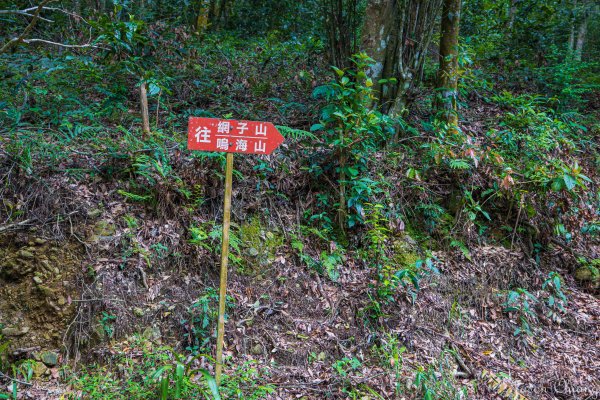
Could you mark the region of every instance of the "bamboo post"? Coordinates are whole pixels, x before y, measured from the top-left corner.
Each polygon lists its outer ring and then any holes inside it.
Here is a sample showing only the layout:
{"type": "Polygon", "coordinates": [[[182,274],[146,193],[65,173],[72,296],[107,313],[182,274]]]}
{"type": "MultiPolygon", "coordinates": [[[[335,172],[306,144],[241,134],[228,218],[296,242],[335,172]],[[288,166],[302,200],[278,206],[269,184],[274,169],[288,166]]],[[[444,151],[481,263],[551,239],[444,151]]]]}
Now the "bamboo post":
{"type": "Polygon", "coordinates": [[[220,279],[219,308],[217,338],[216,363],[216,374],[215,378],[217,385],[220,385],[223,361],[224,323],[224,318],[226,301],[227,269],[229,249],[229,239],[230,217],[231,204],[232,182],[233,158],[233,153],[227,153],[226,160],[225,197],[224,198],[224,211],[222,237],[222,245],[221,262],[220,279]]]}

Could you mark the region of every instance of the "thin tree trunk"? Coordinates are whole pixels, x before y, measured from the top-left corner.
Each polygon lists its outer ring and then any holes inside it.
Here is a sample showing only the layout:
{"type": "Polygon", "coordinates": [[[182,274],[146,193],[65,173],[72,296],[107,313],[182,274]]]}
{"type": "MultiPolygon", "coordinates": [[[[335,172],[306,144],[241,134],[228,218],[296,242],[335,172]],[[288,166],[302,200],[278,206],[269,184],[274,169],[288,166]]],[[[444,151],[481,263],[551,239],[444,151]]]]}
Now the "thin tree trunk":
{"type": "Polygon", "coordinates": [[[569,54],[573,54],[575,46],[575,26],[573,23],[571,26],[569,38],[568,47],[568,52],[569,54]]]}
{"type": "Polygon", "coordinates": [[[509,33],[510,34],[511,34],[513,29],[517,10],[517,0],[511,0],[511,4],[510,5],[508,18],[507,25],[507,29],[509,33]]]}
{"type": "Polygon", "coordinates": [[[577,5],[577,0],[573,0],[572,9],[571,11],[572,15],[570,21],[570,32],[568,46],[568,53],[570,57],[573,53],[575,49],[576,27],[576,20],[575,13],[577,5]]]}
{"type": "Polygon", "coordinates": [[[588,21],[591,13],[587,13],[584,17],[579,26],[575,50],[574,57],[576,61],[581,61],[582,59],[583,48],[584,46],[588,28],[588,21]]]}
{"type": "Polygon", "coordinates": [[[330,64],[340,68],[350,67],[351,63],[349,58],[358,51],[357,34],[360,28],[359,23],[359,2],[356,0],[323,0],[320,7],[325,18],[325,29],[327,36],[328,44],[328,56],[330,64]]]}
{"type": "Polygon", "coordinates": [[[148,104],[147,93],[146,83],[142,82],[140,86],[140,101],[141,105],[142,123],[143,133],[145,138],[150,133],[149,114],[148,104]]]}
{"type": "Polygon", "coordinates": [[[197,34],[202,33],[206,31],[208,27],[209,22],[209,18],[211,5],[209,0],[199,0],[199,9],[198,14],[196,19],[196,23],[195,30],[197,34]]]}
{"type": "Polygon", "coordinates": [[[450,124],[457,125],[458,121],[456,102],[457,97],[458,71],[458,42],[461,6],[461,0],[444,0],[441,23],[440,56],[439,60],[438,83],[438,87],[439,93],[437,101],[437,106],[443,113],[444,119],[450,124]]]}
{"type": "MultiPolygon", "coordinates": [[[[346,188],[346,175],[345,171],[347,160],[347,151],[344,147],[340,149],[339,164],[339,197],[338,218],[338,222],[341,232],[345,234],[345,231],[347,220],[346,188]]],[[[344,133],[340,132],[340,139],[343,138],[343,134],[344,133]]]]}
{"type": "Polygon", "coordinates": [[[217,13],[217,6],[218,8],[217,0],[210,0],[209,3],[208,19],[212,26],[213,25],[214,25],[217,13]]]}
{"type": "Polygon", "coordinates": [[[217,19],[219,23],[225,25],[232,14],[232,12],[234,0],[220,0],[219,3],[217,15],[217,19]]]}

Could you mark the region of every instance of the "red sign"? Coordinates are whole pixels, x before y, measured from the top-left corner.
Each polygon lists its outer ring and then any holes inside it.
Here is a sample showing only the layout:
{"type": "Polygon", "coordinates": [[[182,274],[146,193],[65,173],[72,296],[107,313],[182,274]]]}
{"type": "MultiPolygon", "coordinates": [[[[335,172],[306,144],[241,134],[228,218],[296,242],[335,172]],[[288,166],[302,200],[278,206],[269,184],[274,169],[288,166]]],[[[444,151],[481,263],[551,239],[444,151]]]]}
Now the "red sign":
{"type": "Polygon", "coordinates": [[[272,123],[266,122],[244,121],[207,118],[190,117],[188,125],[188,150],[238,153],[249,154],[270,154],[285,140],[272,123]]]}

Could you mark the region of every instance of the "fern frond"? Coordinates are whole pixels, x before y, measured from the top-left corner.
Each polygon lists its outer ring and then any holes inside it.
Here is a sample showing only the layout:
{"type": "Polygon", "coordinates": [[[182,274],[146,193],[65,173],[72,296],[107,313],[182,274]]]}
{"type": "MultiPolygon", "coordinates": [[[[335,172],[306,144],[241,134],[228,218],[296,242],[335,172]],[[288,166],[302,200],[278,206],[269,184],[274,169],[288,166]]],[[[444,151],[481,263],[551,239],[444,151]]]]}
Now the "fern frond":
{"type": "Polygon", "coordinates": [[[285,126],[275,126],[286,139],[297,140],[302,140],[309,139],[316,140],[317,136],[310,132],[303,130],[292,128],[285,126]]]}
{"type": "Polygon", "coordinates": [[[465,160],[461,159],[453,159],[449,161],[449,165],[451,169],[464,169],[462,170],[470,169],[471,167],[470,163],[465,160]]]}
{"type": "Polygon", "coordinates": [[[136,202],[147,202],[151,200],[153,196],[149,195],[141,195],[133,193],[128,192],[124,190],[118,190],[118,193],[125,197],[129,200],[136,202]]]}

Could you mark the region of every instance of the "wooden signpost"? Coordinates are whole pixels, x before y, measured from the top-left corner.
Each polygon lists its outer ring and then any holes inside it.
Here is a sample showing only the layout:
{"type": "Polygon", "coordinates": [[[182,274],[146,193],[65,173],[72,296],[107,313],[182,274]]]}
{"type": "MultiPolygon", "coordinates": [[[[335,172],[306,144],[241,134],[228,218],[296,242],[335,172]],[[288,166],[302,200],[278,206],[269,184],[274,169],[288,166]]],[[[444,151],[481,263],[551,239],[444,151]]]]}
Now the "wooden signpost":
{"type": "Polygon", "coordinates": [[[252,154],[270,154],[285,140],[272,123],[266,122],[247,121],[190,117],[188,125],[188,149],[198,151],[226,152],[225,191],[220,278],[219,307],[217,337],[216,364],[215,381],[220,384],[223,365],[222,355],[224,338],[224,322],[227,276],[227,268],[229,252],[229,236],[232,184],[233,153],[252,154]]]}

